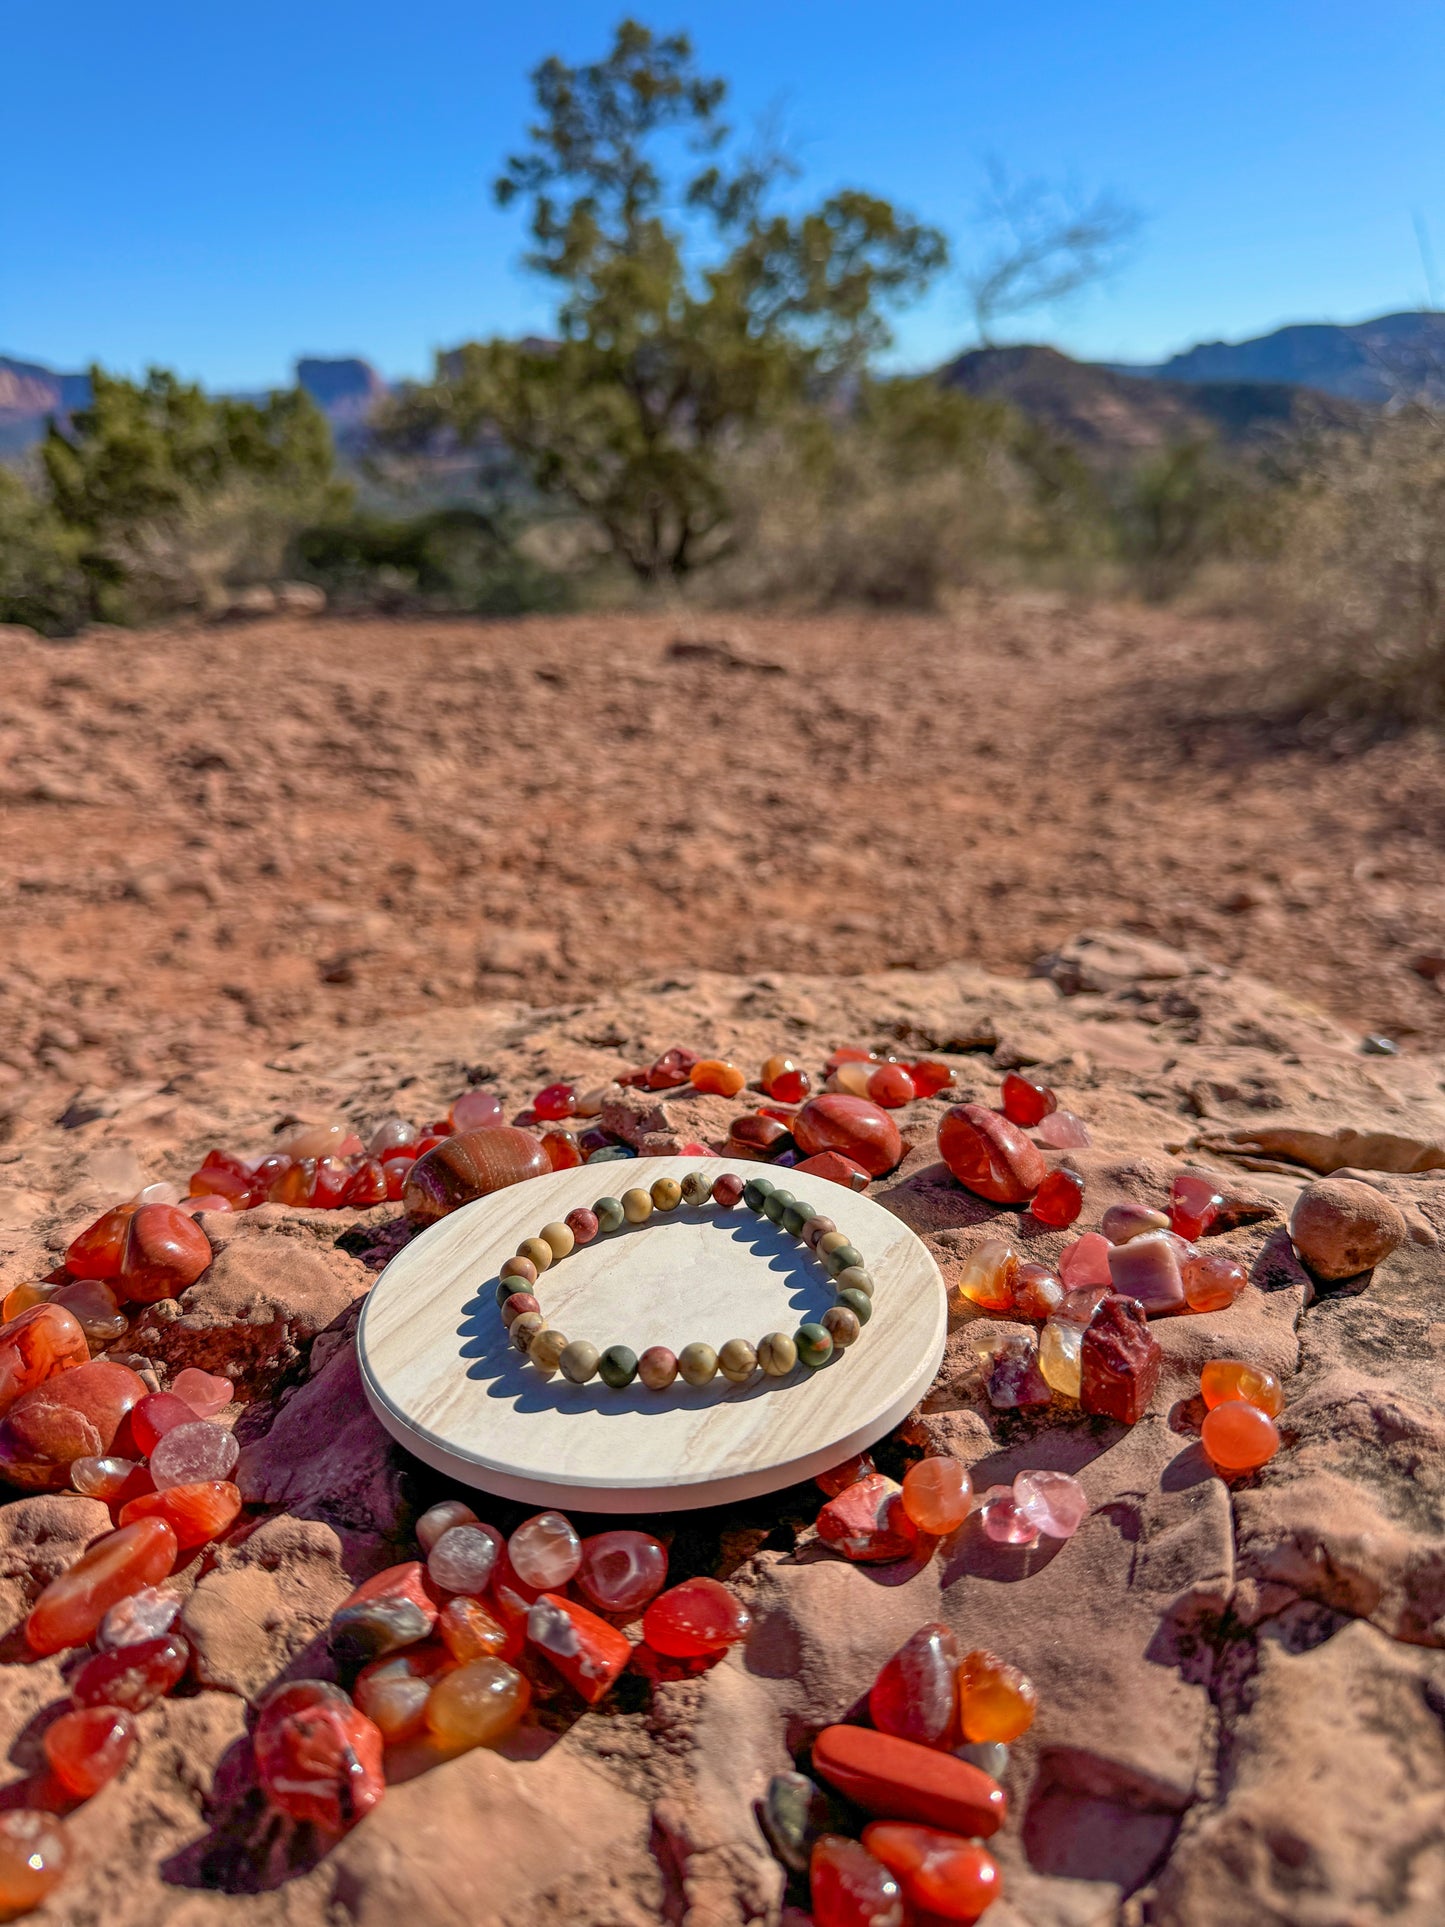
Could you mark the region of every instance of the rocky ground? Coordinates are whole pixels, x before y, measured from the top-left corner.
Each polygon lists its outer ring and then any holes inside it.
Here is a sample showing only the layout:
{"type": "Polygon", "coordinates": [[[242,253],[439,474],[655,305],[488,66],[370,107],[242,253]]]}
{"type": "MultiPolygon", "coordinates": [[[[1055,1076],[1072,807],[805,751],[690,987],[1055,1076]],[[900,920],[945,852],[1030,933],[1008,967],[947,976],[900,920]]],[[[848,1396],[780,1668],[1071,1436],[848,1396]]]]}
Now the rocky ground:
{"type": "MultiPolygon", "coordinates": [[[[960,964],[839,975],[853,964],[962,946],[969,871],[995,841],[1039,875],[1016,762],[962,796],[922,739],[911,759],[882,693],[845,729],[794,658],[782,676],[664,659],[665,632],[643,630],[608,686],[550,631],[542,664],[512,663],[506,702],[437,642],[391,671],[346,749],[323,747],[336,689],[293,652],[292,791],[232,740],[241,683],[203,661],[170,695],[216,763],[182,778],[166,727],[125,722],[71,768],[77,800],[33,803],[33,863],[56,880],[51,948],[18,968],[93,1011],[96,1043],[41,1046],[40,1074],[16,1081],[3,1160],[0,1283],[45,1273],[88,1217],[148,1179],[182,1177],[212,1142],[257,1152],[296,1119],[434,1116],[472,1078],[519,1106],[553,1076],[595,1082],[679,1042],[745,1063],[786,1048],[813,1067],[845,1041],[946,1056],[964,1096],[992,1099],[1003,1068],[1031,1064],[1091,1126],[1085,1227],[1119,1198],[1159,1200],[1184,1161],[1218,1170],[1234,1203],[1218,1241],[1249,1263],[1253,1283],[1229,1312],[1157,1322],[1165,1379],[1141,1424],[993,1411],[980,1390],[975,1320],[958,1323],[933,1392],[880,1454],[893,1472],[924,1447],[957,1452],[986,1486],[1032,1464],[1076,1472],[1094,1507],[1076,1540],[1021,1553],[965,1530],[926,1563],[861,1569],[817,1544],[811,1486],[717,1515],[653,1522],[672,1542],[673,1571],[728,1575],[755,1611],[753,1639],[701,1678],[652,1686],[631,1679],[593,1713],[557,1693],[519,1744],[397,1777],[380,1808],[331,1850],[266,1818],[251,1778],[246,1704],[274,1680],[316,1670],[327,1616],[356,1580],[409,1552],[413,1513],[447,1488],[389,1444],[361,1399],[350,1333],[395,1213],[258,1212],[210,1221],[219,1256],[173,1312],[152,1309],[125,1343],[163,1381],[184,1363],[236,1370],[245,1527],[182,1573],[196,1680],[144,1715],[138,1760],[74,1824],[79,1867],[40,1922],[426,1927],[740,1927],[796,1904],[758,1834],[752,1802],[820,1726],[848,1712],[901,1639],[933,1617],[1020,1663],[1039,1685],[1040,1716],[1012,1757],[997,1927],[1432,1927],[1445,1917],[1445,1344],[1439,1237],[1445,1230],[1445,1058],[1423,1045],[1395,1058],[1361,1053],[1361,1022],[1429,1015],[1422,980],[1386,984],[1350,1027],[1207,958],[1125,938],[1055,943],[1044,975],[1012,979],[960,964]],[[599,954],[645,965],[676,937],[706,875],[725,961],[751,940],[829,971],[678,972],[541,1009],[517,1001],[387,1015],[378,989],[318,981],[315,925],[276,935],[277,977],[298,987],[295,1017],[263,1012],[266,968],[246,931],[252,867],[291,845],[290,889],[365,915],[382,824],[409,808],[437,921],[410,895],[383,911],[417,948],[409,1005],[432,967],[445,989],[487,901],[496,929],[575,930],[578,904],[614,900],[599,954]],[[1405,1211],[1411,1237],[1373,1276],[1315,1292],[1282,1232],[1305,1162],[1368,1176],[1405,1211]],[[1225,1485],[1200,1454],[1198,1367],[1215,1354],[1266,1364],[1285,1381],[1284,1449],[1260,1474],[1225,1485]],[[107,837],[151,808],[155,853],[242,811],[257,828],[208,860],[214,892],[88,898],[107,837]],[[429,838],[448,816],[481,832],[495,811],[552,871],[489,871],[449,935],[429,838]],[[224,921],[259,1001],[210,1034],[181,961],[148,973],[143,950],[164,918],[211,947],[224,921]],[[692,677],[716,766],[700,794],[733,797],[726,825],[665,769],[683,766],[683,727],[640,761],[674,676],[692,677]],[[920,845],[958,797],[949,891],[936,909],[906,857],[883,870],[870,834],[881,807],[920,845]],[[425,680],[437,692],[438,765],[396,778],[394,738],[425,680]],[[562,717],[614,716],[640,730],[617,763],[578,765],[562,717]],[[381,794],[364,821],[336,807],[341,763],[365,737],[381,794]],[[92,1095],[56,1116],[54,1054],[84,1059],[92,1095]],[[777,741],[807,737],[809,767],[774,776],[777,741]],[[104,791],[123,753],[138,788],[117,804],[104,791]],[[857,949],[831,938],[828,919],[858,916],[857,949]],[[197,1044],[189,1063],[160,1063],[183,1029],[197,1044]],[[332,990],[344,1027],[313,1022],[332,990]],[[762,834],[797,807],[793,841],[762,834]],[[764,896],[776,923],[744,935],[764,896]]],[[[935,1161],[936,1100],[898,1114],[913,1148],[873,1192],[917,1230],[950,1276],[1001,1215],[960,1189],[935,1161]]],[[[0,1506],[0,1626],[14,1629],[41,1584],[107,1523],[96,1502],[65,1494],[0,1506]]],[[[63,1680],[59,1660],[22,1663],[14,1634],[0,1651],[0,1724],[17,1800],[63,1680]]],[[[1206,835],[1170,854],[1156,822],[1128,887],[1205,900],[1227,872],[1206,835]]],[[[732,1104],[672,1094],[636,1107],[636,1138],[719,1137],[732,1104]]],[[[1229,802],[1234,847],[1285,872],[1302,846],[1254,821],[1270,786],[1247,772],[1251,803],[1229,802]]],[[[1056,856],[1092,848],[1122,889],[1122,836],[1062,807],[1045,833],[1056,856]]],[[[1338,1002],[1370,969],[1341,942],[1317,965],[1338,1002]]],[[[1062,770],[1062,724],[1021,687],[1048,747],[1039,792],[1062,770]]],[[[1158,695],[1115,641],[1114,700],[1132,680],[1136,722],[1158,695]]],[[[276,634],[257,644],[255,679],[278,719],[276,634]]],[[[1056,869],[1060,920],[1092,876],[1056,869]]],[[[1249,932],[1251,915],[1219,912],[1220,931],[1249,932]]],[[[1408,837],[1378,861],[1413,863],[1408,837]]]]}

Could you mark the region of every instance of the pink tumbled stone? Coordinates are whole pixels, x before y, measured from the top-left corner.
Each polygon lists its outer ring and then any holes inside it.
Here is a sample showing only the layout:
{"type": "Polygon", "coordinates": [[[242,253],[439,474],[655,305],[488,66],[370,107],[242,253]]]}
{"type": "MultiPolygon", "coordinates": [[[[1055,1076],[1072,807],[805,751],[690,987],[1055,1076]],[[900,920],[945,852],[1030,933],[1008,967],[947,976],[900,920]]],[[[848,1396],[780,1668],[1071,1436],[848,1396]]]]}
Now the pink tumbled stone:
{"type": "Polygon", "coordinates": [[[1123,1202],[1111,1206],[1105,1210],[1100,1221],[1100,1231],[1112,1245],[1121,1245],[1149,1232],[1169,1229],[1169,1221],[1167,1215],[1150,1207],[1130,1202],[1123,1202]]]}
{"type": "Polygon", "coordinates": [[[582,1559],[581,1540],[569,1521],[558,1512],[542,1512],[528,1519],[514,1531],[507,1544],[507,1554],[512,1568],[523,1584],[544,1591],[559,1591],[576,1574],[582,1559]]]}
{"type": "Polygon", "coordinates": [[[178,1373],[170,1388],[172,1393],[192,1409],[200,1419],[210,1419],[229,1405],[235,1395],[235,1389],[231,1381],[223,1376],[211,1374],[194,1367],[188,1367],[178,1373]]]}
{"type": "Polygon", "coordinates": [[[101,1650],[110,1651],[159,1639],[169,1633],[179,1616],[183,1602],[179,1594],[148,1586],[111,1606],[100,1623],[95,1642],[101,1650]]]}
{"type": "Polygon", "coordinates": [[[1091,1143],[1091,1134],[1081,1118],[1066,1109],[1058,1109],[1045,1116],[1037,1126],[1036,1133],[1038,1140],[1051,1148],[1060,1149],[1084,1147],[1091,1143]]]}
{"type": "Polygon", "coordinates": [[[1016,1509],[1025,1520],[1040,1532],[1054,1538],[1067,1539],[1074,1535],[1088,1512],[1088,1501],[1083,1486],[1070,1475],[1048,1470],[1022,1471],[1014,1479],[1012,1494],[1016,1509]]]}
{"type": "Polygon", "coordinates": [[[449,1115],[449,1121],[452,1131],[460,1133],[499,1125],[503,1118],[503,1108],[499,1099],[492,1093],[479,1088],[469,1088],[452,1104],[449,1115]]]}
{"type": "Polygon", "coordinates": [[[658,1540],[643,1532],[631,1530],[612,1530],[586,1538],[582,1543],[582,1559],[576,1573],[576,1584],[594,1606],[616,1614],[640,1609],[660,1591],[666,1581],[668,1566],[667,1552],[658,1540]]]}
{"type": "Polygon", "coordinates": [[[231,1433],[209,1421],[197,1420],[175,1426],[158,1440],[150,1455],[149,1470],[158,1491],[177,1486],[229,1480],[239,1457],[239,1446],[231,1433]]]}
{"type": "Polygon", "coordinates": [[[979,1509],[983,1530],[988,1538],[998,1544],[1032,1547],[1040,1537],[1039,1529],[1020,1509],[1010,1488],[1003,1486],[989,1488],[979,1509]]]}
{"type": "Polygon", "coordinates": [[[1097,1232],[1089,1232],[1064,1248],[1059,1259],[1059,1276],[1069,1291],[1096,1285],[1112,1288],[1109,1255],[1111,1247],[1107,1239],[1097,1232]]]}
{"type": "Polygon", "coordinates": [[[1110,1250],[1110,1269],[1114,1291],[1122,1296],[1135,1299],[1149,1315],[1176,1311],[1184,1306],[1185,1298],[1178,1256],[1169,1233],[1147,1234],[1110,1250]]]}

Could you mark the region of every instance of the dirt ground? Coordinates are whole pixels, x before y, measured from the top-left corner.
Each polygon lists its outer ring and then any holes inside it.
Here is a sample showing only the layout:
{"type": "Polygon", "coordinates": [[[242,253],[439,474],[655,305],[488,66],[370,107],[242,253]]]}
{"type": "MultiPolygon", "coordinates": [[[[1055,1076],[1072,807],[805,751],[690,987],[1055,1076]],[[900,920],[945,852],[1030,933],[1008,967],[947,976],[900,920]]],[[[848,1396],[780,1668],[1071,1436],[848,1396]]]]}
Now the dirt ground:
{"type": "Polygon", "coordinates": [[[616,615],[508,622],[287,620],[137,634],[105,630],[59,644],[0,629],[0,1081],[74,1091],[154,1078],[425,1008],[491,999],[547,1003],[686,968],[842,973],[961,959],[1019,974],[1056,941],[1091,925],[1130,929],[1242,967],[1408,1047],[1445,1038],[1445,996],[1413,963],[1445,948],[1441,746],[1420,738],[1379,744],[1352,757],[1197,721],[1256,641],[1222,621],[1014,598],[944,617],[616,615]]]}

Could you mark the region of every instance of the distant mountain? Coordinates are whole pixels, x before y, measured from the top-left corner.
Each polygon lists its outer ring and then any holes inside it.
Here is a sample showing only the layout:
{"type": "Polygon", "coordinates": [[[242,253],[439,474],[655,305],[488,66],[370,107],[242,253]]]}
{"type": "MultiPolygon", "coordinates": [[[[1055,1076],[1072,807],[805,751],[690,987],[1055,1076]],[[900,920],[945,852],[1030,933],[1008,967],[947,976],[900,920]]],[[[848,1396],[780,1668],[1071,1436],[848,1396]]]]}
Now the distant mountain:
{"type": "MultiPolygon", "coordinates": [[[[89,374],[61,374],[42,366],[0,356],[0,457],[18,455],[41,438],[51,416],[63,419],[73,410],[87,405],[90,398],[89,374]]],[[[295,382],[311,395],[328,419],[339,447],[352,449],[365,440],[367,419],[377,403],[391,392],[388,384],[370,364],[358,357],[301,359],[295,364],[295,382]]]]}
{"type": "Polygon", "coordinates": [[[1179,382],[1281,382],[1301,385],[1360,403],[1380,405],[1407,398],[1445,399],[1445,312],[1403,312],[1352,325],[1302,324],[1284,327],[1261,337],[1234,344],[1220,342],[1201,344],[1156,365],[1115,365],[1116,372],[1141,378],[1179,382]]]}
{"type": "Polygon", "coordinates": [[[1288,383],[1242,380],[1185,382],[1127,373],[1101,365],[1077,362],[1047,346],[974,349],[939,371],[940,381],[979,396],[1006,401],[1095,456],[1130,456],[1182,440],[1209,437],[1236,444],[1309,423],[1341,423],[1358,418],[1358,409],[1350,403],[1288,383]]]}

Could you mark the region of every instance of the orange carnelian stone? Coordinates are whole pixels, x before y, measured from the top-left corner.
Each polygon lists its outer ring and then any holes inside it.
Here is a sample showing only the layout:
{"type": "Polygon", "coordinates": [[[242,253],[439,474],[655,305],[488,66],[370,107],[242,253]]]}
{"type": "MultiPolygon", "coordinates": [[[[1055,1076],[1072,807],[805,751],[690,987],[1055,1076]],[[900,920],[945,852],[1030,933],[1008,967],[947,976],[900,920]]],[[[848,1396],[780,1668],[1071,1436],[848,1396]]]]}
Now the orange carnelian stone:
{"type": "Polygon", "coordinates": [[[917,1097],[925,1099],[954,1084],[953,1073],[948,1066],[937,1060],[920,1060],[907,1066],[917,1097]]]}
{"type": "Polygon", "coordinates": [[[275,1688],[262,1704],[252,1741],[261,1785],[272,1804],[296,1820],[308,1820],[335,1834],[352,1826],[379,1802],[385,1791],[382,1733],[338,1687],[320,1681],[300,1681],[275,1688]]]}
{"type": "Polygon", "coordinates": [[[356,1704],[367,1718],[371,1719],[389,1744],[420,1734],[426,1727],[426,1709],[433,1683],[457,1664],[446,1648],[430,1642],[380,1657],[364,1667],[357,1677],[354,1694],[356,1704]]]}
{"type": "Polygon", "coordinates": [[[178,1549],[177,1537],[168,1523],[159,1518],[146,1518],[107,1534],[90,1546],[78,1561],[44,1588],[25,1623],[27,1641],[34,1652],[45,1655],[90,1640],[110,1606],[144,1588],[156,1585],[171,1572],[178,1549]]]}
{"type": "Polygon", "coordinates": [[[785,1054],[773,1054],[762,1064],[759,1081],[764,1091],[776,1101],[792,1104],[800,1102],[809,1093],[811,1082],[808,1073],[785,1054]]]}
{"type": "Polygon", "coordinates": [[[1217,1468],[1230,1472],[1251,1472],[1268,1461],[1279,1450],[1279,1435],[1272,1419],[1254,1405],[1239,1399],[1215,1405],[1207,1414],[1201,1429],[1201,1439],[1206,1452],[1217,1468]]]}
{"type": "Polygon", "coordinates": [[[0,1413],[6,1410],[24,1393],[53,1377],[89,1362],[89,1347],[82,1327],[73,1314],[60,1305],[41,1302],[0,1326],[0,1413]]]}
{"type": "Polygon", "coordinates": [[[66,1253],[66,1268],[73,1278],[112,1281],[119,1278],[129,1224],[136,1206],[128,1204],[112,1208],[86,1228],[71,1242],[66,1253]]]}
{"type": "Polygon", "coordinates": [[[627,1639],[616,1627],[584,1607],[555,1593],[541,1593],[527,1613],[526,1636],[589,1704],[595,1704],[609,1690],[628,1663],[632,1649],[627,1639]]]}
{"type": "Polygon", "coordinates": [[[989,1239],[968,1255],[953,1286],[953,1295],[989,1311],[1001,1312],[1013,1308],[1015,1282],[1021,1263],[1010,1245],[998,1239],[989,1239]]]}
{"type": "Polygon", "coordinates": [[[151,1303],[176,1296],[199,1278],[209,1265],[213,1255],[209,1239],[193,1217],[177,1207],[164,1204],[140,1205],[130,1220],[118,1286],[119,1296],[135,1303],[151,1303]]]}
{"type": "Polygon", "coordinates": [[[505,1623],[478,1597],[458,1595],[449,1599],[439,1614],[436,1628],[453,1660],[463,1664],[483,1657],[514,1661],[521,1652],[524,1642],[522,1627],[518,1622],[505,1623]]]}
{"type": "Polygon", "coordinates": [[[972,1493],[972,1481],[969,1473],[957,1460],[950,1457],[930,1457],[909,1468],[902,1481],[902,1502],[904,1509],[920,1531],[934,1537],[943,1537],[955,1531],[969,1516],[972,1493]]]}
{"type": "Polygon", "coordinates": [[[1025,1732],[1033,1721],[1037,1699],[1036,1688],[1020,1670],[987,1651],[979,1649],[968,1653],[960,1664],[958,1676],[960,1719],[966,1741],[1011,1743],[1025,1732]]]}
{"type": "Polygon", "coordinates": [[[905,1823],[872,1822],[863,1830],[862,1845],[896,1877],[910,1906],[937,1920],[973,1922],[1000,1896],[1002,1885],[998,1864],[983,1846],[956,1835],[905,1823]]]}
{"type": "Polygon", "coordinates": [[[1277,1417],[1285,1404],[1282,1386],[1274,1373],[1238,1360],[1216,1359],[1206,1363],[1201,1372],[1201,1392],[1206,1406],[1211,1409],[1229,1401],[1242,1401],[1253,1406],[1270,1418],[1277,1417]]]}
{"type": "Polygon", "coordinates": [[[567,1132],[559,1130],[544,1133],[541,1139],[542,1146],[553,1171],[580,1167],[584,1161],[583,1154],[575,1138],[567,1132]]]}
{"type": "Polygon", "coordinates": [[[43,1739],[45,1754],[57,1778],[69,1793],[82,1800],[91,1797],[119,1773],[127,1763],[138,1739],[135,1722],[128,1711],[107,1705],[84,1707],[63,1714],[46,1729],[43,1739]]]}
{"type": "Polygon", "coordinates": [[[220,1196],[228,1199],[234,1209],[243,1210],[249,1207],[254,1197],[254,1171],[245,1162],[219,1149],[212,1149],[188,1181],[188,1192],[191,1197],[220,1196]]]}
{"type": "Polygon", "coordinates": [[[148,1392],[144,1381],[131,1369],[100,1357],[68,1370],[22,1394],[0,1421],[0,1477],[32,1490],[57,1489],[67,1484],[70,1464],[78,1457],[107,1455],[127,1414],[148,1392]]]}
{"type": "Polygon", "coordinates": [[[404,1599],[418,1606],[427,1617],[429,1628],[436,1625],[438,1613],[438,1603],[427,1577],[425,1565],[418,1561],[406,1561],[382,1570],[358,1585],[337,1609],[338,1613],[373,1599],[404,1599]]]}
{"type": "Polygon", "coordinates": [[[70,1681],[71,1699],[78,1708],[110,1707],[138,1713],[171,1691],[184,1675],[191,1654],[188,1642],[173,1630],[154,1638],[96,1653],[79,1668],[70,1681]]]}
{"type": "Polygon", "coordinates": [[[142,1494],[123,1505],[119,1517],[122,1526],[153,1517],[165,1520],[173,1529],[180,1547],[189,1548],[208,1543],[226,1531],[240,1513],[241,1497],[238,1487],[229,1481],[215,1480],[169,1487],[164,1490],[142,1494]]]}
{"type": "Polygon", "coordinates": [[[935,1622],[921,1626],[883,1666],[869,1691],[869,1714],[877,1731],[931,1746],[949,1746],[956,1741],[958,1652],[954,1635],[946,1625],[935,1622]]]}
{"type": "Polygon", "coordinates": [[[745,1087],[746,1079],[744,1072],[735,1065],[725,1060],[710,1058],[701,1060],[691,1067],[689,1079],[694,1089],[703,1093],[732,1097],[745,1087]]]}
{"type": "Polygon", "coordinates": [[[906,1915],[901,1888],[894,1875],[859,1843],[839,1835],[825,1834],[815,1841],[810,1854],[809,1879],[813,1921],[817,1927],[903,1927],[906,1915]]]}
{"type": "Polygon", "coordinates": [[[871,1100],[889,1109],[898,1108],[913,1101],[917,1094],[911,1075],[904,1066],[897,1064],[883,1064],[873,1071],[867,1082],[866,1093],[871,1100]]]}
{"type": "Polygon", "coordinates": [[[38,1907],[63,1879],[70,1862],[70,1845],[61,1823],[52,1814],[34,1809],[14,1808],[0,1813],[0,1916],[8,1920],[29,1912],[38,1907]]]}
{"type": "Polygon", "coordinates": [[[180,1425],[195,1422],[195,1413],[186,1401],[176,1393],[151,1393],[140,1400],[130,1416],[131,1435],[140,1454],[149,1455],[165,1434],[180,1425]]]}

